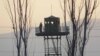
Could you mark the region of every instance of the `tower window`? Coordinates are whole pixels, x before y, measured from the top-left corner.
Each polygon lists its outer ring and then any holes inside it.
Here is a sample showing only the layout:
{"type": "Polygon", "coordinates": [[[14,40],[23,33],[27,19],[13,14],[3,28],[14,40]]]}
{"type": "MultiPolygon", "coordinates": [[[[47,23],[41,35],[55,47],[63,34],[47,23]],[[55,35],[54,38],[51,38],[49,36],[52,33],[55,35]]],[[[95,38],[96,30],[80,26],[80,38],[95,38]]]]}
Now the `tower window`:
{"type": "Polygon", "coordinates": [[[51,23],[52,24],[54,24],[53,20],[51,23]]]}

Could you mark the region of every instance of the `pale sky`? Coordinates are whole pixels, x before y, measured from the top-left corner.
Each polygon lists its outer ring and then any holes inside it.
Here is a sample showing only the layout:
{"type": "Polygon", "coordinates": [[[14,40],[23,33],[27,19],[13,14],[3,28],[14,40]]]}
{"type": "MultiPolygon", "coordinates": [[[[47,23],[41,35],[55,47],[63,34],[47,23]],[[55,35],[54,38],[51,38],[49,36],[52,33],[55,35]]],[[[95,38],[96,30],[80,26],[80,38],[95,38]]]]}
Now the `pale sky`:
{"type": "MultiPolygon", "coordinates": [[[[32,11],[32,26],[34,26],[38,24],[40,23],[38,22],[43,22],[45,16],[46,17],[47,17],[51,15],[51,4],[52,6],[52,15],[57,16],[55,17],[60,17],[61,22],[63,22],[63,14],[62,16],[63,13],[60,7],[60,5],[59,0],[31,0],[30,5],[31,3],[32,11]]],[[[0,32],[8,32],[9,30],[10,29],[6,30],[5,29],[7,26],[8,28],[12,25],[8,15],[7,12],[6,7],[7,5],[5,1],[7,0],[0,0],[0,32]]],[[[100,5],[99,5],[97,9],[95,14],[96,18],[100,18],[100,5]]],[[[100,3],[100,0],[98,0],[99,2],[100,3]]],[[[78,1],[79,0],[77,0],[77,1],[78,1]]]]}

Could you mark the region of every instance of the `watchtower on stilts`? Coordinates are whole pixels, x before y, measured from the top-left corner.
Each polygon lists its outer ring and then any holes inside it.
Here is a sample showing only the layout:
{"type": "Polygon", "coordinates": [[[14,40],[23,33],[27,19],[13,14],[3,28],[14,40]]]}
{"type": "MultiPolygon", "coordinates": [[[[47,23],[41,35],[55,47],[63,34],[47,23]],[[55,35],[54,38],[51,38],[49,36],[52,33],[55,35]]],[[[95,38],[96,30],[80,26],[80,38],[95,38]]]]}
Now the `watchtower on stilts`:
{"type": "Polygon", "coordinates": [[[62,56],[61,47],[61,37],[64,36],[68,35],[69,33],[69,29],[67,28],[66,30],[65,27],[61,27],[60,24],[60,18],[59,17],[51,16],[50,17],[44,18],[44,27],[43,27],[41,22],[39,27],[36,27],[35,31],[36,29],[36,36],[43,36],[44,40],[44,44],[45,56],[62,56]]]}

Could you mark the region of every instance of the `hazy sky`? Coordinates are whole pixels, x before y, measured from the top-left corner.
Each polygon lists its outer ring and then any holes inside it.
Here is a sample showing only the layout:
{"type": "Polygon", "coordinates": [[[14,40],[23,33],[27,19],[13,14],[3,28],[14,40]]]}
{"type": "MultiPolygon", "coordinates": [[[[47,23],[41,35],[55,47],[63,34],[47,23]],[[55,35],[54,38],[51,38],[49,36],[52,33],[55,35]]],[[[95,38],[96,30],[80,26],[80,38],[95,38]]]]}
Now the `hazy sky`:
{"type": "MultiPolygon", "coordinates": [[[[52,15],[59,17],[60,17],[60,18],[63,23],[63,14],[62,16],[63,13],[60,7],[60,5],[59,0],[30,0],[31,2],[30,1],[32,13],[32,24],[33,26],[38,24],[40,24],[38,23],[42,21],[43,23],[44,17],[47,17],[51,15],[51,6],[52,6],[52,15]],[[51,4],[52,4],[52,5],[51,5],[51,4]]],[[[1,32],[2,32],[6,31],[5,32],[10,30],[8,29],[9,30],[4,30],[5,27],[7,27],[11,26],[11,22],[7,13],[7,8],[6,10],[7,4],[8,3],[4,2],[8,0],[0,0],[0,28],[1,32]],[[3,27],[4,27],[4,28],[3,29],[3,27]]],[[[100,18],[100,5],[99,5],[97,9],[95,15],[96,13],[96,18],[100,18]]],[[[100,3],[100,0],[98,0],[99,2],[100,3]]],[[[77,0],[77,1],[78,1],[79,0],[77,0]]]]}
{"type": "MultiPolygon", "coordinates": [[[[32,11],[32,26],[36,25],[34,24],[40,24],[38,23],[42,21],[43,23],[44,17],[47,17],[51,15],[51,2],[52,4],[52,14],[55,16],[60,17],[61,21],[63,21],[63,18],[62,13],[63,13],[61,9],[60,8],[59,0],[31,0],[30,5],[31,3],[32,11]]],[[[12,31],[11,29],[11,25],[12,25],[8,15],[7,12],[6,6],[7,6],[6,2],[4,2],[8,0],[0,0],[0,34],[4,34],[3,36],[1,35],[0,37],[3,38],[13,37],[9,35],[13,35],[11,34],[6,35],[3,33],[8,33],[12,31]]],[[[93,30],[91,36],[92,34],[92,38],[90,38],[87,47],[86,45],[87,49],[86,48],[87,52],[85,52],[86,54],[86,56],[100,56],[100,47],[99,42],[100,44],[100,38],[98,37],[96,38],[94,37],[95,33],[97,37],[98,36],[100,35],[99,31],[100,32],[99,30],[96,31],[97,30],[93,30]]],[[[12,50],[13,48],[13,44],[12,39],[0,39],[0,51],[6,51],[4,52],[0,52],[0,56],[5,56],[3,55],[8,56],[6,55],[11,56],[11,55],[13,56],[11,51],[11,53],[10,54],[9,50],[12,50]],[[8,54],[7,51],[9,52],[8,54]]],[[[29,50],[30,50],[34,51],[33,50],[32,48],[36,49],[38,52],[42,49],[43,49],[42,47],[44,46],[40,47],[42,44],[43,46],[43,39],[35,39],[33,40],[34,39],[29,39],[31,40],[29,43],[31,47],[29,50]],[[31,41],[35,41],[34,40],[36,41],[35,42],[31,42],[31,41]],[[35,46],[36,48],[33,47],[35,46]],[[35,43],[37,44],[34,44],[35,43]]],[[[99,20],[100,16],[100,4],[97,9],[95,14],[96,18],[98,18],[99,20]]],[[[31,34],[32,38],[35,36],[33,35],[34,33],[34,31],[32,31],[33,33],[31,33],[32,35],[31,34]]],[[[100,22],[98,22],[97,24],[99,27],[100,22]]],[[[97,1],[99,1],[98,4],[100,3],[100,0],[97,1]]],[[[36,53],[39,55],[42,55],[40,54],[36,53]]],[[[95,28],[98,26],[94,25],[96,26],[95,28]]],[[[98,28],[99,29],[100,29],[100,27],[98,28]]]]}

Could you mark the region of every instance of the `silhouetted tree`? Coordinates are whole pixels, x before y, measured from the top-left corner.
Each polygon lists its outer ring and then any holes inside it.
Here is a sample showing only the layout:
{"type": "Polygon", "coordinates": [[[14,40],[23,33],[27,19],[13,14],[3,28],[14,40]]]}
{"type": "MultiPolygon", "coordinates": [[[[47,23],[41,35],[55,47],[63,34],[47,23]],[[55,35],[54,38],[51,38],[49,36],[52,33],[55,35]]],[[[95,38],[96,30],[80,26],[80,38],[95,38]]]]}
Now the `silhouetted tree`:
{"type": "Polygon", "coordinates": [[[31,18],[30,14],[32,13],[30,13],[29,2],[28,4],[29,0],[11,0],[13,1],[7,0],[8,6],[8,12],[12,23],[14,34],[16,38],[16,44],[18,55],[19,56],[21,56],[21,46],[23,42],[24,44],[24,56],[27,56],[27,48],[28,38],[30,33],[31,27],[31,18]]]}
{"type": "Polygon", "coordinates": [[[60,0],[60,3],[61,7],[64,13],[65,29],[66,27],[66,13],[69,15],[71,23],[72,23],[71,27],[73,27],[69,30],[72,30],[72,33],[69,33],[73,36],[71,37],[67,37],[66,35],[67,47],[66,46],[67,50],[66,51],[68,56],[84,56],[84,49],[87,42],[89,38],[89,36],[90,30],[91,30],[93,25],[92,24],[92,18],[91,20],[94,10],[95,12],[95,10],[97,6],[97,0],[64,0],[63,5],[64,3],[64,7],[63,8],[60,0]]]}

